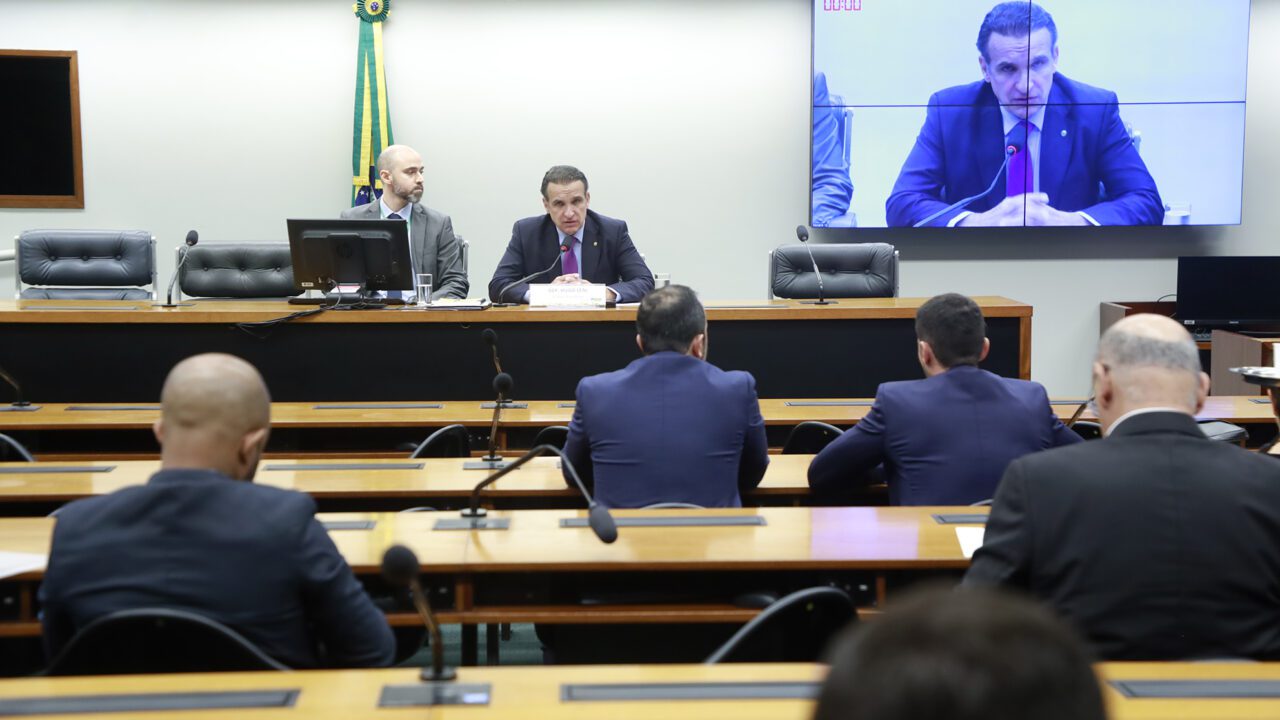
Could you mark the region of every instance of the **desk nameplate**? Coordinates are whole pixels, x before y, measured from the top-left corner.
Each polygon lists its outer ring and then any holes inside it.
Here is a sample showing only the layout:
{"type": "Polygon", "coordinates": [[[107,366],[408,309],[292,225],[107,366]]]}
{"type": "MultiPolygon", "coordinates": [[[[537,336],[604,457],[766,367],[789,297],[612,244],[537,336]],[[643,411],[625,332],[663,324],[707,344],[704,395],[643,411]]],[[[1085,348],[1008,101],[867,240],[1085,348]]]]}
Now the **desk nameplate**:
{"type": "Polygon", "coordinates": [[[420,470],[424,468],[424,464],[420,462],[412,462],[408,463],[327,463],[284,465],[268,465],[262,468],[263,471],[350,471],[397,470],[420,470]]]}
{"type": "Polygon", "coordinates": [[[328,531],[343,531],[347,530],[364,531],[373,530],[376,526],[376,521],[361,521],[357,520],[347,521],[340,520],[338,521],[322,521],[322,526],[328,531]]]}
{"type": "Polygon", "coordinates": [[[974,513],[970,514],[964,513],[948,513],[944,514],[936,514],[932,515],[933,519],[940,524],[985,524],[988,520],[988,514],[984,514],[974,513]]]}
{"type": "Polygon", "coordinates": [[[371,403],[369,404],[338,404],[316,405],[312,408],[316,410],[387,410],[410,409],[443,409],[444,405],[440,403],[419,403],[415,404],[397,403],[371,403]]]}
{"type": "Polygon", "coordinates": [[[1127,698],[1198,699],[1213,699],[1280,698],[1280,680],[1203,680],[1182,679],[1178,680],[1112,680],[1108,683],[1127,698]]]}
{"type": "MultiPolygon", "coordinates": [[[[619,527],[714,527],[737,526],[766,526],[768,521],[762,516],[753,515],[749,516],[643,516],[615,517],[615,524],[619,527]]],[[[588,526],[588,518],[563,518],[559,522],[561,528],[579,528],[588,526]]]]}
{"type": "Polygon", "coordinates": [[[0,474],[76,474],[109,473],[116,469],[116,466],[65,466],[51,465],[32,464],[24,466],[10,466],[0,467],[0,474]]]}
{"type": "Polygon", "coordinates": [[[812,699],[817,697],[820,687],[817,682],[696,682],[690,683],[567,684],[561,685],[561,701],[568,702],[659,701],[778,699],[812,699]]]}
{"type": "Polygon", "coordinates": [[[162,406],[156,405],[128,405],[94,406],[72,405],[65,408],[64,411],[74,412],[78,411],[87,412],[102,411],[106,412],[123,411],[150,411],[159,412],[162,406]]]}
{"type": "Polygon", "coordinates": [[[284,690],[273,690],[97,695],[17,698],[0,700],[0,716],[10,716],[105,713],[264,708],[285,708],[294,706],[300,691],[296,689],[284,690]]]}
{"type": "Polygon", "coordinates": [[[453,705],[489,705],[491,696],[491,685],[487,683],[428,682],[416,685],[389,685],[383,687],[378,703],[378,707],[411,707],[453,705]]]}
{"type": "Polygon", "coordinates": [[[874,401],[787,401],[784,406],[791,407],[853,407],[872,406],[874,401]]]}

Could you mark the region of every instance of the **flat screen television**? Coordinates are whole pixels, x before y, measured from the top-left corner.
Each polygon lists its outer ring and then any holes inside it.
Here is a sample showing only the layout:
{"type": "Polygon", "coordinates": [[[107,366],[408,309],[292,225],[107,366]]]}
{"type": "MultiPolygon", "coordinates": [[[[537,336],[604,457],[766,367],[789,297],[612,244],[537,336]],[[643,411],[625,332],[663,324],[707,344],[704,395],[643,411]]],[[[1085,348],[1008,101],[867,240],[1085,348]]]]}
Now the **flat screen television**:
{"type": "Polygon", "coordinates": [[[1082,225],[1229,225],[1240,223],[1250,0],[1045,0],[998,3],[994,0],[812,0],[811,222],[816,227],[910,227],[1082,225]]]}
{"type": "Polygon", "coordinates": [[[412,290],[414,282],[408,236],[408,224],[400,220],[288,219],[287,224],[295,286],[299,290],[331,290],[338,286],[359,286],[358,293],[363,296],[377,291],[396,290],[412,290]]]}
{"type": "Polygon", "coordinates": [[[1280,256],[1202,256],[1179,258],[1177,272],[1177,319],[1189,328],[1232,328],[1242,330],[1280,330],[1280,294],[1275,290],[1280,273],[1280,256]]]}

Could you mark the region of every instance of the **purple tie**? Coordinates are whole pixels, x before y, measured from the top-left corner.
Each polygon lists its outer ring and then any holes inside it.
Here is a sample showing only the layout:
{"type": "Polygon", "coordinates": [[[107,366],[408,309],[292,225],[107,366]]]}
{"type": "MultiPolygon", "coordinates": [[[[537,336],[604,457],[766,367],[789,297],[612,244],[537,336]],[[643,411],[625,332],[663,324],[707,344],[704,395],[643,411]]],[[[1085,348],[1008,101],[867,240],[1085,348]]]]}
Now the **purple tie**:
{"type": "Polygon", "coordinates": [[[1026,130],[1025,134],[1011,131],[1011,133],[1027,138],[1009,160],[1007,179],[1007,196],[1011,197],[1029,192],[1034,189],[1034,183],[1033,164],[1028,149],[1030,133],[1033,127],[1028,121],[1023,120],[1018,125],[1026,130]]]}
{"type": "Polygon", "coordinates": [[[579,274],[578,260],[574,253],[574,248],[578,242],[577,238],[573,236],[567,236],[564,241],[568,248],[564,255],[562,260],[563,274],[579,274]]]}

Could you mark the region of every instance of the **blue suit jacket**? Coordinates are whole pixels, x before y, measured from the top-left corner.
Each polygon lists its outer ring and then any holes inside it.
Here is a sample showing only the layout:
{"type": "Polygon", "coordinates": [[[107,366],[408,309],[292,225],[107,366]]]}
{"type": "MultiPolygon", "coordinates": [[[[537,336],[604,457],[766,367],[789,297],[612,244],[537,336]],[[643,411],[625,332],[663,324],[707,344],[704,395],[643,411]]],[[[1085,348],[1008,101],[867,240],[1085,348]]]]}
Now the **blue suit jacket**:
{"type": "MultiPolygon", "coordinates": [[[[1063,212],[1085,211],[1102,225],[1155,225],[1163,222],[1163,206],[1155,183],[1135,149],[1119,115],[1116,93],[1070,80],[1059,73],[1054,78],[1041,133],[1039,190],[1048,195],[1050,205],[1063,212]]],[[[910,226],[956,201],[985,191],[999,170],[1004,157],[1003,119],[991,85],[981,81],[943,90],[930,97],[925,123],[885,205],[888,226],[910,226]]],[[[977,213],[989,210],[1005,198],[1004,185],[998,182],[994,192],[966,208],[977,213]]],[[[931,225],[944,227],[961,209],[937,218],[931,225]]]]}
{"type": "Polygon", "coordinates": [[[147,484],[72,503],[58,511],[48,568],[40,590],[46,648],[52,658],[78,630],[99,617],[120,610],[150,607],[176,608],[196,612],[233,628],[270,655],[296,669],[324,664],[342,666],[383,666],[393,661],[394,641],[384,615],[376,609],[315,516],[315,501],[302,493],[233,480],[209,470],[164,470],[153,476],[147,484]],[[317,654],[317,641],[322,641],[326,654],[323,659],[317,654]]]}
{"type": "MultiPolygon", "coordinates": [[[[588,210],[583,232],[580,275],[589,282],[607,284],[619,293],[618,302],[628,303],[637,302],[655,287],[652,274],[630,239],[626,223],[588,210]]],[[[522,219],[515,223],[511,240],[489,284],[489,296],[495,302],[504,302],[498,295],[508,284],[553,265],[537,282],[549,282],[563,273],[559,252],[559,241],[555,225],[549,214],[522,219]]],[[[506,302],[519,301],[528,289],[527,283],[520,283],[503,292],[506,302]]]]}
{"type": "Polygon", "coordinates": [[[586,484],[595,486],[595,500],[608,507],[640,507],[661,502],[687,502],[709,507],[741,507],[740,492],[758,486],[768,464],[767,443],[752,375],[739,371],[727,372],[696,358],[672,352],[659,352],[634,361],[624,369],[581,379],[576,391],[577,402],[564,451],[586,484]]]}
{"type": "Polygon", "coordinates": [[[883,463],[893,505],[951,505],[968,504],[993,497],[998,482],[1008,464],[1019,457],[1043,449],[1082,441],[1056,417],[1041,384],[1005,378],[972,366],[957,366],[930,379],[883,383],[867,416],[821,451],[809,467],[809,484],[816,492],[838,491],[868,476],[868,471],[883,463]]]}

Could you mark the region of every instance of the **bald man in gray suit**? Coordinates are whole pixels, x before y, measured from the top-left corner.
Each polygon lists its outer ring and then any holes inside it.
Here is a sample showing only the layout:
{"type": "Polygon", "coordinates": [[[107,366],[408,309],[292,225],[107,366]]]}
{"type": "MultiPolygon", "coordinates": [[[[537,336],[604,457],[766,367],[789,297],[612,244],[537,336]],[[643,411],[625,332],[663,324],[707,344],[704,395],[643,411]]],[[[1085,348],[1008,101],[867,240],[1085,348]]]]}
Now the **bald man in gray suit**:
{"type": "Polygon", "coordinates": [[[409,222],[410,249],[416,274],[429,273],[433,275],[432,299],[467,297],[469,284],[462,261],[461,244],[454,234],[450,217],[419,203],[423,193],[424,164],[419,153],[405,145],[391,145],[379,155],[376,166],[383,186],[382,198],[344,211],[340,214],[342,219],[401,219],[409,222]]]}

